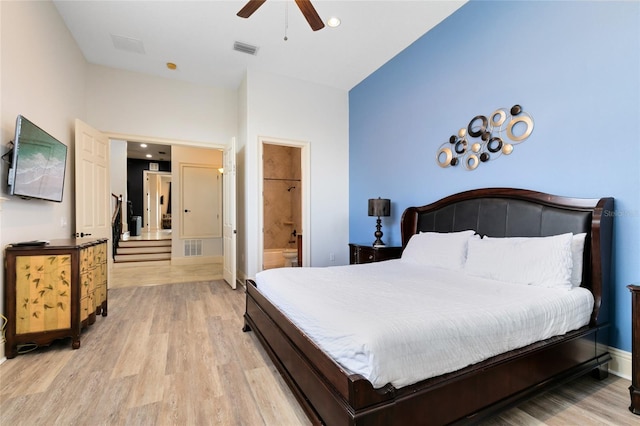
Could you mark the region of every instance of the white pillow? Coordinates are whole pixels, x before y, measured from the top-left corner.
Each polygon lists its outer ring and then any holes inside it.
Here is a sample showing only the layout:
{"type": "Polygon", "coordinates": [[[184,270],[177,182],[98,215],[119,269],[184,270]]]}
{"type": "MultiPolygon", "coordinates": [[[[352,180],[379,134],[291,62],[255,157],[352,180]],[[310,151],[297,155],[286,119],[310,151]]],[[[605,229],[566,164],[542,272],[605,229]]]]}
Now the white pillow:
{"type": "Polygon", "coordinates": [[[582,281],[583,266],[584,244],[585,246],[586,233],[581,233],[579,234],[574,234],[572,240],[572,247],[571,245],[573,263],[571,281],[572,287],[579,287],[582,281]]]}
{"type": "Polygon", "coordinates": [[[462,269],[466,259],[467,251],[467,247],[469,239],[474,237],[475,231],[471,230],[447,233],[427,232],[422,232],[411,237],[404,250],[402,256],[402,260],[419,264],[457,270],[462,269]]]}
{"type": "Polygon", "coordinates": [[[487,237],[469,241],[465,270],[468,274],[511,283],[571,289],[571,275],[573,267],[572,251],[571,250],[573,234],[565,234],[547,237],[517,238],[493,238],[487,237]]]}

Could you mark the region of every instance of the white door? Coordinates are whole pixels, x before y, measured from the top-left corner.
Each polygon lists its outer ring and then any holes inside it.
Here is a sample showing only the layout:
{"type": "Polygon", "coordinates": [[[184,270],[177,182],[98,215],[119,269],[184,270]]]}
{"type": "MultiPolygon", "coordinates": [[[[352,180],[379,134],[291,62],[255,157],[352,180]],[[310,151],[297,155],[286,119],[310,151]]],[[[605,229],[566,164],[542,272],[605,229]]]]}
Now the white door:
{"type": "Polygon", "coordinates": [[[217,168],[200,165],[186,165],[182,164],[180,168],[180,175],[181,189],[180,193],[181,207],[181,238],[221,238],[221,191],[220,174],[217,168]]]}
{"type": "Polygon", "coordinates": [[[225,149],[223,155],[223,247],[224,255],[223,276],[225,281],[234,289],[236,288],[236,241],[237,237],[236,222],[236,159],[235,138],[233,138],[230,143],[225,149]]]}
{"type": "Polygon", "coordinates": [[[107,136],[80,120],[76,119],[75,124],[75,183],[76,237],[109,238],[108,246],[111,251],[111,229],[109,159],[109,140],[107,136]]]}

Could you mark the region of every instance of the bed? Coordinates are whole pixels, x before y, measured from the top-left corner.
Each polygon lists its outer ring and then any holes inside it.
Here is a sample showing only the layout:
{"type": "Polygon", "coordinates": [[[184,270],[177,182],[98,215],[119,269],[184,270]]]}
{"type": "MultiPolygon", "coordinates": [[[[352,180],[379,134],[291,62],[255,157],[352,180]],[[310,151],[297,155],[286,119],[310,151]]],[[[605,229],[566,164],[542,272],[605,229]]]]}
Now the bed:
{"type": "MultiPolygon", "coordinates": [[[[414,235],[432,234],[451,237],[472,230],[474,241],[468,243],[469,257],[479,241],[536,240],[560,239],[569,233],[573,236],[584,234],[581,275],[577,277],[578,287],[568,293],[587,293],[591,302],[583,325],[574,325],[566,331],[507,350],[462,367],[448,366],[446,372],[395,384],[385,374],[369,376],[347,365],[303,326],[293,312],[288,315],[272,299],[277,301],[264,280],[263,288],[253,280],[247,280],[246,295],[245,330],[254,332],[313,423],[333,425],[381,425],[473,423],[497,413],[549,388],[589,372],[600,378],[607,375],[607,364],[611,358],[607,347],[609,322],[608,301],[611,261],[611,242],[614,200],[610,198],[592,199],[567,198],[528,190],[505,188],[486,188],[455,194],[425,206],[406,208],[401,220],[402,241],[406,256],[414,235]]],[[[378,275],[393,274],[402,259],[370,265],[378,275]]],[[[351,265],[335,271],[335,285],[340,286],[341,276],[358,276],[364,265],[351,265]]],[[[301,286],[315,280],[302,268],[293,268],[301,286]]],[[[354,313],[362,307],[359,300],[349,299],[354,313]]],[[[387,319],[395,316],[390,308],[385,313],[387,319]]],[[[326,268],[318,273],[327,275],[334,270],[326,268]]],[[[330,276],[325,276],[325,283],[332,283],[330,276]]],[[[458,351],[463,352],[468,348],[464,344],[458,351]]],[[[463,332],[468,325],[457,327],[463,332]]],[[[425,305],[425,311],[436,310],[425,305]]],[[[358,322],[353,316],[349,322],[358,322]]]]}

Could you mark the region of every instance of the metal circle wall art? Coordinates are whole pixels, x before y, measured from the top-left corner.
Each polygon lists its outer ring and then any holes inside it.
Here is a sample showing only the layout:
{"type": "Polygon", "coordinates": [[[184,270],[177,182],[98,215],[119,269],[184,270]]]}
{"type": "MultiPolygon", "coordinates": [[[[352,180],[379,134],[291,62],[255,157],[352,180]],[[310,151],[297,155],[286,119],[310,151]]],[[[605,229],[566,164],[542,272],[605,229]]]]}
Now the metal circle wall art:
{"type": "Polygon", "coordinates": [[[456,135],[452,135],[449,140],[441,145],[436,154],[436,161],[440,167],[444,168],[461,164],[467,170],[474,170],[481,164],[512,153],[515,145],[522,143],[531,135],[534,125],[532,117],[522,109],[521,105],[515,105],[508,110],[504,108],[497,109],[490,116],[478,115],[471,119],[466,128],[461,128],[456,135]]]}

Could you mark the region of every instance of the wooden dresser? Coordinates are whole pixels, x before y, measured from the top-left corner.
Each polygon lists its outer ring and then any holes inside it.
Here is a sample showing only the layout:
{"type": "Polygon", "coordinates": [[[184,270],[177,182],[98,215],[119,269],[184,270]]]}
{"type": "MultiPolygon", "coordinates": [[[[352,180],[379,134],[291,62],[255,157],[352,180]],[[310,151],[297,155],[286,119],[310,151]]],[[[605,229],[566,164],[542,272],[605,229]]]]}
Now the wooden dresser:
{"type": "Polygon", "coordinates": [[[107,316],[107,284],[108,252],[106,239],[87,240],[83,239],[53,240],[48,245],[38,246],[9,245],[5,250],[5,314],[8,320],[6,331],[5,353],[7,358],[12,358],[20,353],[29,351],[43,345],[48,345],[57,339],[71,337],[73,349],[80,348],[80,330],[95,322],[97,315],[107,316]]]}
{"type": "Polygon", "coordinates": [[[632,383],[630,387],[629,386],[631,403],[629,409],[635,414],[640,415],[640,285],[629,285],[627,288],[631,291],[632,297],[632,383]]]}

